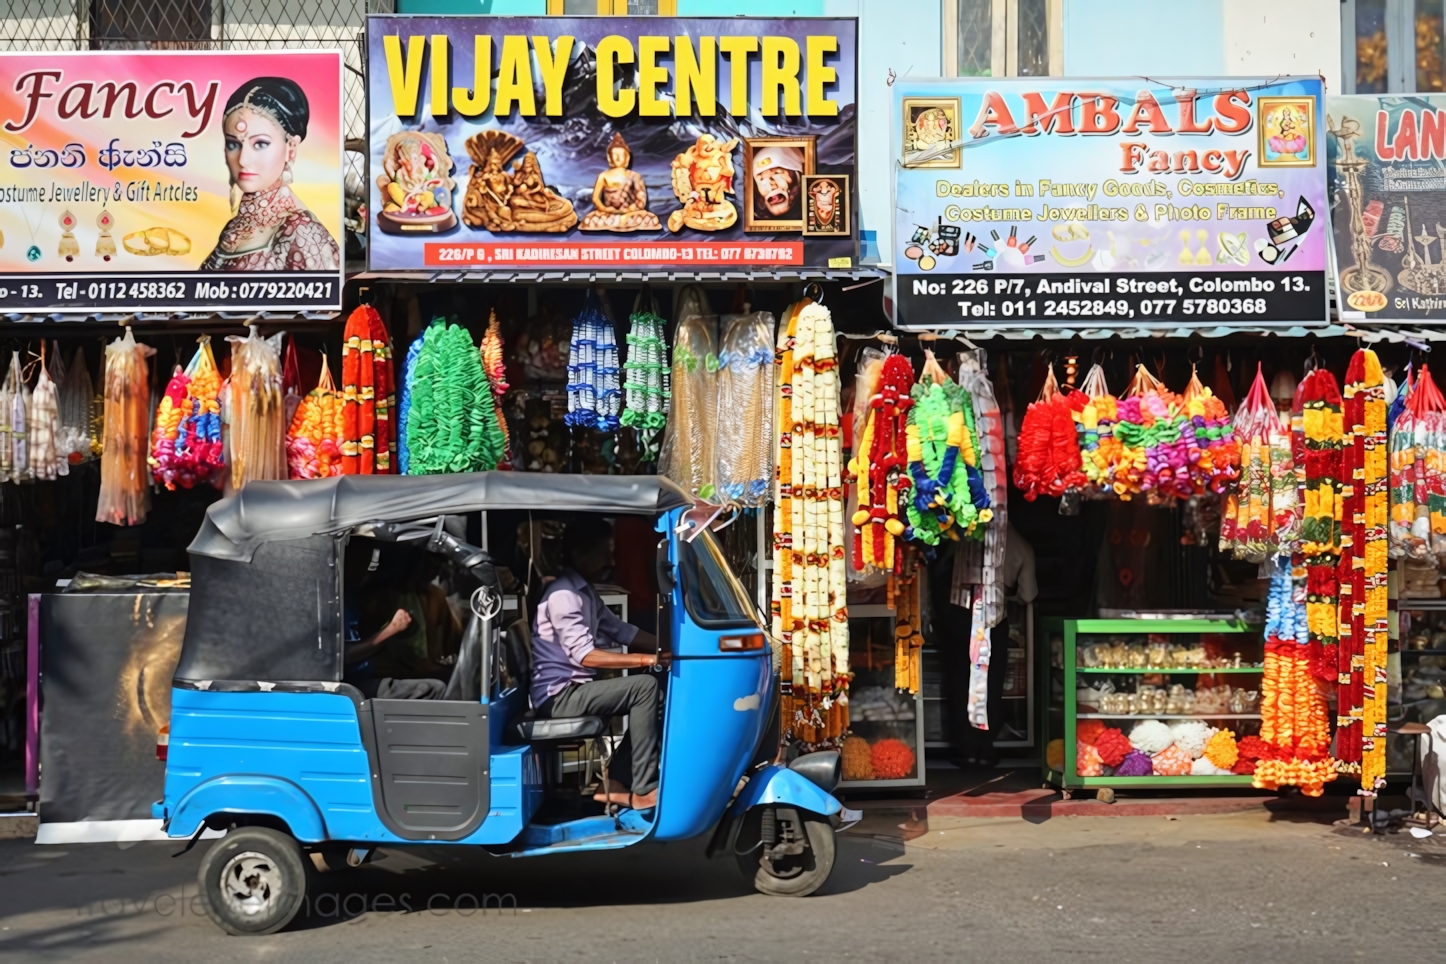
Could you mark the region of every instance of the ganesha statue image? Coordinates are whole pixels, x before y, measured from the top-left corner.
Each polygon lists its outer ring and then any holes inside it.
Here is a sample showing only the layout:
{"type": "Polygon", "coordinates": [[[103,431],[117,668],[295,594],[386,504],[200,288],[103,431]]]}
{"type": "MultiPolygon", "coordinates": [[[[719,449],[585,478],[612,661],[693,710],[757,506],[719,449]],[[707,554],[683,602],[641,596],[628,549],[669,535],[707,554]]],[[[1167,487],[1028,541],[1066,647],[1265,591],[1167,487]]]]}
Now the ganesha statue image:
{"type": "Polygon", "coordinates": [[[737,209],[725,195],[734,193],[733,178],[735,171],[731,154],[740,142],[737,138],[720,141],[710,134],[701,134],[690,148],[676,156],[672,164],[672,184],[675,195],[683,206],[669,214],[668,227],[674,234],[686,226],[702,231],[721,231],[731,227],[737,222],[737,209]]]}
{"type": "Polygon", "coordinates": [[[405,132],[389,136],[384,149],[382,163],[383,173],[376,179],[382,195],[383,207],[377,218],[377,226],[389,234],[440,233],[452,229],[458,222],[451,205],[456,184],[451,175],[454,163],[443,136],[437,133],[405,132]]]}
{"type": "Polygon", "coordinates": [[[571,203],[546,185],[537,155],[527,150],[509,169],[508,164],[524,147],[524,142],[513,134],[494,130],[485,130],[466,140],[467,151],[473,160],[463,204],[463,223],[474,229],[484,229],[492,233],[515,232],[564,233],[578,223],[577,215],[571,203]]]}

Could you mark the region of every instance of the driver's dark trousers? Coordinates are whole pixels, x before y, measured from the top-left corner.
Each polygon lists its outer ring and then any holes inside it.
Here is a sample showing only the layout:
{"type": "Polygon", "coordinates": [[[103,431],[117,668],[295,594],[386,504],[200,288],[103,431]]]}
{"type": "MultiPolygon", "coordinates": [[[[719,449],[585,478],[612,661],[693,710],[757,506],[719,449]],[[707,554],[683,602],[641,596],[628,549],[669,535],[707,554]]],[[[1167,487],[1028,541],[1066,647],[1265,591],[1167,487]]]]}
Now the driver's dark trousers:
{"type": "Polygon", "coordinates": [[[627,714],[629,730],[610,761],[608,776],[639,795],[649,793],[658,786],[659,743],[658,738],[658,715],[659,693],[655,674],[641,671],[630,676],[575,683],[546,700],[535,712],[537,716],[559,718],[593,716],[606,718],[627,714]]]}

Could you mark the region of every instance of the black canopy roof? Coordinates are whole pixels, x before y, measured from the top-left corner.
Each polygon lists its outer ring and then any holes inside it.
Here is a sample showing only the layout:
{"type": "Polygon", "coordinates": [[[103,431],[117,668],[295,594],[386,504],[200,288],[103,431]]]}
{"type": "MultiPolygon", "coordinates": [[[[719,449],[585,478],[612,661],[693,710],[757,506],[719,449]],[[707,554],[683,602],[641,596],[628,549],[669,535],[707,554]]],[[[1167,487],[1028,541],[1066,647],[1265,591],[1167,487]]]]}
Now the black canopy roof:
{"type": "Polygon", "coordinates": [[[320,480],[251,482],[239,493],[211,505],[189,552],[218,559],[248,562],[259,545],[345,530],[371,521],[403,521],[483,510],[581,511],[608,514],[652,514],[692,504],[688,496],[675,484],[662,476],[614,476],[504,472],[485,472],[428,476],[342,476],[320,480]]]}

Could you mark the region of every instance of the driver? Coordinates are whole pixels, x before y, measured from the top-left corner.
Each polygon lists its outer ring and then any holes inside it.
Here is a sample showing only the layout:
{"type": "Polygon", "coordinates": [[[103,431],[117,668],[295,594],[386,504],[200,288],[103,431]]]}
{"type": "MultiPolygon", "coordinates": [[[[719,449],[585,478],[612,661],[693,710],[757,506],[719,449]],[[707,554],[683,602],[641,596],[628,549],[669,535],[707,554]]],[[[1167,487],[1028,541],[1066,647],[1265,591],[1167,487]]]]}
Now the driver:
{"type": "Polygon", "coordinates": [[[629,715],[628,731],[614,755],[610,770],[619,776],[593,798],[642,810],[655,807],[657,799],[659,748],[658,719],[659,692],[656,678],[650,672],[599,680],[594,678],[597,669],[647,669],[661,664],[655,636],[621,620],[603,604],[593,585],[612,565],[611,527],[603,519],[579,518],[566,525],[564,551],[568,567],[545,589],[537,607],[533,631],[533,666],[530,700],[537,718],[629,715]],[[621,646],[629,646],[634,652],[620,652],[621,646]]]}

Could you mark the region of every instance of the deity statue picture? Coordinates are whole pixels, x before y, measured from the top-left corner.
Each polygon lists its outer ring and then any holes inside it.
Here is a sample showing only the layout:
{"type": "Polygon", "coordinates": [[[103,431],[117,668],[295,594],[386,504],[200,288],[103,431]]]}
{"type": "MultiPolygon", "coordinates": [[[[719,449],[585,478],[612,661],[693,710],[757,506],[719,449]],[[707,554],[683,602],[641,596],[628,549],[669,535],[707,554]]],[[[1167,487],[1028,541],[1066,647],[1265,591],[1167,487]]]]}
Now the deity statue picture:
{"type": "Polygon", "coordinates": [[[1310,167],[1316,164],[1314,140],[1315,99],[1309,96],[1295,97],[1260,97],[1257,103],[1257,114],[1259,162],[1261,167],[1310,167]]]}
{"type": "Polygon", "coordinates": [[[524,147],[524,142],[514,135],[496,130],[485,130],[468,139],[466,147],[473,160],[463,206],[463,221],[468,227],[496,232],[564,233],[579,222],[572,204],[547,186],[537,156],[529,150],[510,169],[506,166],[524,147]]]}
{"type": "Polygon", "coordinates": [[[414,233],[441,233],[456,226],[457,219],[451,205],[456,184],[450,175],[455,166],[442,134],[411,131],[392,135],[388,138],[383,155],[383,173],[376,179],[383,196],[383,206],[376,223],[382,231],[393,234],[414,233]]]}
{"type": "MultiPolygon", "coordinates": [[[[289,78],[257,77],[240,86],[227,101],[223,116],[225,158],[230,177],[233,215],[221,232],[216,246],[199,268],[203,271],[330,271],[338,268],[342,256],[337,241],[291,189],[293,167],[310,122],[310,104],[301,86],[289,78]]],[[[189,250],[191,241],[173,230],[155,228],[124,237],[123,245],[128,252],[179,254],[189,250]]]]}
{"type": "Polygon", "coordinates": [[[849,177],[845,175],[824,175],[814,174],[803,177],[803,192],[805,199],[805,214],[803,234],[807,236],[844,236],[850,234],[849,215],[849,177]]]}
{"type": "Polygon", "coordinates": [[[961,165],[961,151],[947,147],[960,139],[960,102],[958,97],[919,97],[903,99],[903,152],[905,162],[911,167],[959,169],[961,165]]]}
{"type": "Polygon", "coordinates": [[[642,176],[631,169],[631,152],[621,134],[614,132],[606,152],[609,167],[598,175],[591,195],[595,210],[586,215],[579,224],[579,229],[585,231],[656,231],[662,228],[658,217],[647,208],[648,199],[646,185],[642,176]]]}
{"type": "Polygon", "coordinates": [[[668,229],[675,233],[685,226],[708,232],[725,230],[737,223],[738,213],[736,207],[725,195],[734,194],[733,179],[735,170],[730,153],[740,144],[738,137],[719,142],[712,134],[702,134],[687,150],[677,155],[672,164],[672,184],[675,195],[682,205],[668,216],[668,229]]]}

